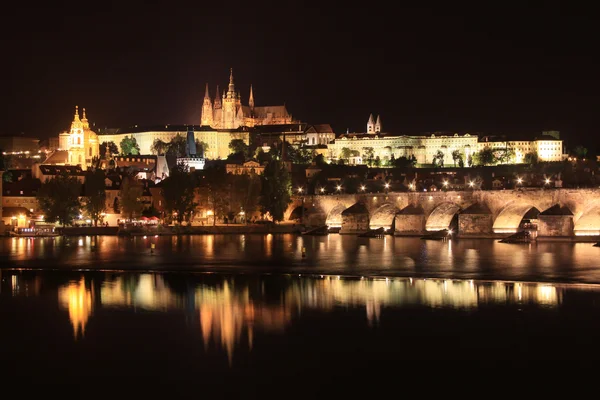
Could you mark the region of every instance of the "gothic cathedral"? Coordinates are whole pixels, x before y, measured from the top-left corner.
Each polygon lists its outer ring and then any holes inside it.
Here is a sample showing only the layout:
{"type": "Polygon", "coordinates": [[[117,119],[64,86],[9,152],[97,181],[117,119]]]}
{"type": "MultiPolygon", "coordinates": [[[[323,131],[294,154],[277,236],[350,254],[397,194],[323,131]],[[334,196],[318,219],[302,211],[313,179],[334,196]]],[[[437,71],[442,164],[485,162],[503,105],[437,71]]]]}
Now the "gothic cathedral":
{"type": "Polygon", "coordinates": [[[248,105],[242,105],[241,100],[241,94],[235,91],[232,69],[227,92],[223,92],[222,98],[217,85],[216,95],[213,101],[210,97],[207,83],[202,109],[201,120],[201,126],[209,126],[215,129],[236,129],[240,127],[253,127],[259,125],[289,124],[294,122],[291,116],[284,105],[278,106],[255,106],[252,85],[250,88],[250,93],[248,105]]]}

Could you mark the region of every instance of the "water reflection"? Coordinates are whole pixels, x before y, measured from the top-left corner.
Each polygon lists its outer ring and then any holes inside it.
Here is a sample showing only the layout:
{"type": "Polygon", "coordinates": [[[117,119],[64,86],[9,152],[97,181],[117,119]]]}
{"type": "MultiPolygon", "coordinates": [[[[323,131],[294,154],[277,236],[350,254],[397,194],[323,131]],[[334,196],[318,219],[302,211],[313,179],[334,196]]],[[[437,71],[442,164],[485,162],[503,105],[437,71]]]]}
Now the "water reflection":
{"type": "Polygon", "coordinates": [[[597,262],[600,250],[591,243],[571,243],[565,242],[512,245],[484,239],[463,239],[447,241],[423,241],[418,238],[386,237],[382,239],[359,238],[351,235],[329,235],[325,237],[311,237],[288,234],[269,234],[265,235],[214,235],[142,237],[122,238],[114,236],[51,238],[0,238],[0,261],[11,267],[33,268],[139,270],[202,271],[224,272],[232,269],[257,272],[342,274],[360,276],[401,276],[438,277],[458,279],[484,279],[600,283],[600,266],[597,262]]]}
{"type": "Polygon", "coordinates": [[[71,282],[58,288],[58,296],[60,304],[63,308],[67,309],[69,314],[69,318],[73,327],[75,340],[84,335],[86,325],[93,311],[93,302],[94,292],[93,287],[87,288],[83,277],[77,282],[71,282]]]}
{"type": "MultiPolygon", "coordinates": [[[[224,350],[230,363],[236,348],[242,347],[252,349],[256,333],[283,333],[294,321],[301,320],[305,312],[328,313],[350,308],[363,312],[365,324],[378,325],[388,309],[413,308],[473,310],[490,305],[552,307],[560,307],[566,293],[577,291],[573,286],[563,286],[545,283],[495,282],[442,279],[392,278],[373,279],[363,278],[346,278],[338,276],[260,275],[248,275],[143,273],[73,273],[66,282],[57,280],[53,274],[44,280],[40,272],[4,271],[1,277],[0,294],[14,296],[39,296],[48,291],[57,291],[59,307],[68,313],[75,340],[84,338],[91,316],[98,314],[96,308],[123,308],[131,311],[182,312],[194,331],[202,338],[206,349],[216,348],[224,350]]],[[[590,290],[600,293],[600,287],[586,286],[590,290]]]]}

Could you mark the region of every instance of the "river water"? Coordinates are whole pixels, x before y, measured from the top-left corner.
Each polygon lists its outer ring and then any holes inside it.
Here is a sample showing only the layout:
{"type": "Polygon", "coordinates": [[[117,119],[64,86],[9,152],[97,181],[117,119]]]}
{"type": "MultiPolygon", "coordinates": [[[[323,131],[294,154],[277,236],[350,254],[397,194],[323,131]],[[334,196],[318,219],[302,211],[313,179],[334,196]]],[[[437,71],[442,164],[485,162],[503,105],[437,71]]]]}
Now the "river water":
{"type": "Polygon", "coordinates": [[[390,373],[390,366],[410,361],[410,365],[480,365],[533,366],[541,360],[579,360],[600,355],[597,339],[600,329],[600,249],[589,243],[540,243],[528,245],[503,244],[485,239],[440,241],[387,237],[381,240],[331,234],[326,237],[305,237],[294,235],[213,235],[170,237],[7,238],[0,240],[0,360],[11,367],[8,376],[64,381],[88,378],[156,377],[162,381],[200,379],[213,386],[218,379],[228,379],[236,384],[222,388],[222,394],[234,395],[285,380],[308,380],[310,388],[328,388],[332,381],[390,373]]]}

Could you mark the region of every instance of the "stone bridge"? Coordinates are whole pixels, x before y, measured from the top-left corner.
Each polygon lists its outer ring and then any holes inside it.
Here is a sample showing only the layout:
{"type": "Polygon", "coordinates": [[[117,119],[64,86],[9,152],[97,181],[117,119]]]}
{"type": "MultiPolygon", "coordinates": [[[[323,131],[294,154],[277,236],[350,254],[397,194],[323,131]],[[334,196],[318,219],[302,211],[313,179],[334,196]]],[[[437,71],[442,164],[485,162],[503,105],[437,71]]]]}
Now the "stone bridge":
{"type": "Polygon", "coordinates": [[[300,219],[308,227],[327,226],[340,229],[340,233],[357,233],[381,227],[398,235],[417,235],[443,229],[455,229],[459,236],[506,236],[526,227],[536,229],[539,236],[600,236],[600,189],[522,189],[514,190],[481,191],[395,192],[385,193],[294,196],[285,214],[285,219],[300,219]]]}

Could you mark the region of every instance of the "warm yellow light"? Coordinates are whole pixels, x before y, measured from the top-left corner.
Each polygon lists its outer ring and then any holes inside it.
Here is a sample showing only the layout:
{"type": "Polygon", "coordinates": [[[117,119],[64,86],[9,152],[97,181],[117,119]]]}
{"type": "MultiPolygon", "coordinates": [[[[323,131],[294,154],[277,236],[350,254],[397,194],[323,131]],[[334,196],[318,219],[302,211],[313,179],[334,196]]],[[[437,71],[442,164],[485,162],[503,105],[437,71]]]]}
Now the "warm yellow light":
{"type": "Polygon", "coordinates": [[[339,191],[340,189],[341,191],[341,187],[339,184],[336,189],[339,191]]]}
{"type": "Polygon", "coordinates": [[[213,215],[213,214],[212,210],[208,210],[206,213],[208,216],[213,215]]]}
{"type": "Polygon", "coordinates": [[[322,193],[325,192],[325,188],[320,188],[320,192],[322,193]]]}
{"type": "Polygon", "coordinates": [[[296,190],[300,193],[302,193],[303,189],[304,188],[300,187],[296,190]]]}
{"type": "Polygon", "coordinates": [[[390,184],[389,186],[389,183],[385,183],[385,185],[384,185],[386,189],[389,188],[390,184]]]}
{"type": "Polygon", "coordinates": [[[547,185],[548,184],[550,183],[550,179],[546,179],[545,181],[547,185]]]}
{"type": "Polygon", "coordinates": [[[470,187],[473,187],[474,186],[474,182],[470,181],[469,184],[470,187]]]}
{"type": "Polygon", "coordinates": [[[443,184],[445,186],[449,185],[448,184],[448,181],[444,181],[443,184]]]}
{"type": "Polygon", "coordinates": [[[522,178],[518,178],[517,181],[520,185],[522,182],[522,178]]]}
{"type": "Polygon", "coordinates": [[[367,188],[363,185],[360,187],[361,191],[363,191],[367,188]]]}

